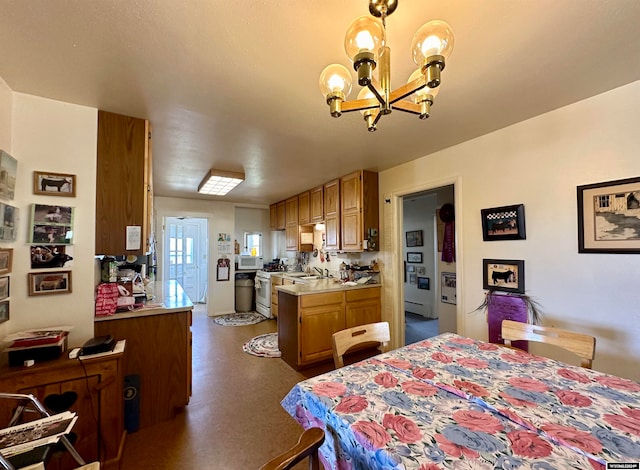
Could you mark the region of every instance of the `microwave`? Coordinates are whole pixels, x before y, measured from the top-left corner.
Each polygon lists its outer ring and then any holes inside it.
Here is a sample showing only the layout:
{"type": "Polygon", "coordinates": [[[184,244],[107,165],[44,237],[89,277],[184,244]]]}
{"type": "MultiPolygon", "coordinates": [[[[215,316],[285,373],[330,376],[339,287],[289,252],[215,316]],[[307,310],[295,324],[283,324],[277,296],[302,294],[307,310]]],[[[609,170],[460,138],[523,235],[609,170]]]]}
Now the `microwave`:
{"type": "Polygon", "coordinates": [[[237,267],[238,270],[258,270],[263,268],[263,257],[246,255],[239,255],[236,257],[237,267]]]}

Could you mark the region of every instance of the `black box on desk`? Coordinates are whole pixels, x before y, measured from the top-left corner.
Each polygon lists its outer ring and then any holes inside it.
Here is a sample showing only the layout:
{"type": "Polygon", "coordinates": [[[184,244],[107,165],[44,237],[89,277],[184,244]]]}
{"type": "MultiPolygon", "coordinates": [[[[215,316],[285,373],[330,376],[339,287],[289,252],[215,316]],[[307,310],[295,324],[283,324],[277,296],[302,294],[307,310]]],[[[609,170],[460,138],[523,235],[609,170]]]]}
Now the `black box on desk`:
{"type": "Polygon", "coordinates": [[[31,360],[38,362],[53,360],[61,357],[62,353],[66,351],[67,347],[67,335],[56,343],[46,344],[22,348],[16,347],[9,348],[5,350],[8,354],[8,360],[9,366],[23,366],[26,361],[31,360]]]}

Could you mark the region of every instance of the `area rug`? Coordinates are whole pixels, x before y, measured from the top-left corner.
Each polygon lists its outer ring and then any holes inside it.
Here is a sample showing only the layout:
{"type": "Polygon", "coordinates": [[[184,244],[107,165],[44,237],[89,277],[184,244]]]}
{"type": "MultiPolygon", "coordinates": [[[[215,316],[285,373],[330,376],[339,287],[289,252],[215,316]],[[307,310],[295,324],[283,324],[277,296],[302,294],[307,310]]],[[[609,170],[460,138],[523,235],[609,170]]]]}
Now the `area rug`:
{"type": "Polygon", "coordinates": [[[225,326],[239,326],[250,325],[258,323],[265,320],[267,318],[256,312],[247,312],[245,313],[237,313],[217,316],[213,318],[214,323],[225,326]]]}
{"type": "Polygon", "coordinates": [[[243,345],[243,351],[249,354],[261,357],[269,357],[276,358],[281,357],[281,352],[278,348],[278,338],[277,333],[268,333],[253,338],[243,345]]]}

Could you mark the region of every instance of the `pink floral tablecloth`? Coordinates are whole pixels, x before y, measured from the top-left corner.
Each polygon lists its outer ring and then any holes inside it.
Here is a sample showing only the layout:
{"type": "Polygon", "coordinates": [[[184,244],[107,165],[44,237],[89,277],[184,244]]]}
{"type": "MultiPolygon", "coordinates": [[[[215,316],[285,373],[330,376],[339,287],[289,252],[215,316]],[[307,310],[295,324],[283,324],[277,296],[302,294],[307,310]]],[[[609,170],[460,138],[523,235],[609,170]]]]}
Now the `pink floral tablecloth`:
{"type": "Polygon", "coordinates": [[[320,452],[326,469],[408,469],[429,470],[441,468],[466,469],[507,469],[530,468],[538,470],[573,468],[578,469],[605,468],[606,462],[640,462],[640,384],[627,380],[452,334],[444,334],[296,384],[281,404],[304,428],[319,427],[325,429],[326,440],[320,452]]]}

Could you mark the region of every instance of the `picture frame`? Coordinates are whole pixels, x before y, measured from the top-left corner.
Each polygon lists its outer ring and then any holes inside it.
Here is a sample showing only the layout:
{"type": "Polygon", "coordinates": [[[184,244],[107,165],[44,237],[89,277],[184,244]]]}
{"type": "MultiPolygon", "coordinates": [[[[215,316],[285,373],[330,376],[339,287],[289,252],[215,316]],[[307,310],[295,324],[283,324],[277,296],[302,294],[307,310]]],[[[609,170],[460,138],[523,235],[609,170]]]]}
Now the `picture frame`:
{"type": "Polygon", "coordinates": [[[0,300],[4,300],[10,297],[10,276],[1,276],[0,279],[0,300]]]}
{"type": "Polygon", "coordinates": [[[32,244],[47,245],[71,245],[73,241],[74,208],[67,206],[58,206],[39,204],[32,204],[31,213],[31,225],[29,242],[32,244]]]}
{"type": "Polygon", "coordinates": [[[0,203],[0,241],[15,241],[17,237],[17,231],[19,216],[18,218],[19,210],[17,207],[4,203],[0,203]]]}
{"type": "Polygon", "coordinates": [[[423,230],[416,230],[412,231],[406,231],[406,246],[409,247],[423,246],[423,230]]]}
{"type": "Polygon", "coordinates": [[[12,269],[13,249],[11,248],[0,248],[0,275],[2,275],[11,273],[12,269]]]}
{"type": "Polygon", "coordinates": [[[30,250],[31,254],[31,269],[55,268],[59,269],[65,267],[66,263],[70,262],[74,259],[66,253],[66,245],[32,245],[30,250]]]}
{"type": "Polygon", "coordinates": [[[440,288],[441,292],[441,302],[455,305],[457,303],[456,282],[456,272],[441,272],[441,284],[440,288]]]}
{"type": "Polygon", "coordinates": [[[37,171],[33,171],[33,193],[37,195],[44,195],[55,196],[72,197],[76,197],[76,175],[71,174],[37,171]]]}
{"type": "Polygon", "coordinates": [[[53,272],[42,272],[28,273],[28,295],[33,296],[72,293],[72,271],[55,271],[53,272]]]}
{"type": "Polygon", "coordinates": [[[17,174],[17,160],[5,151],[0,149],[0,174],[7,176],[0,179],[0,198],[11,200],[13,200],[15,195],[16,180],[17,174]]]}
{"type": "Polygon", "coordinates": [[[416,278],[417,280],[416,274],[410,274],[409,277],[409,283],[412,284],[416,284],[416,278]]]}
{"type": "Polygon", "coordinates": [[[484,241],[511,240],[526,239],[526,234],[524,204],[518,204],[514,205],[504,206],[485,209],[481,209],[482,232],[484,241]]]}
{"type": "Polygon", "coordinates": [[[423,261],[423,253],[421,252],[407,252],[407,263],[422,263],[423,261]]]}
{"type": "Polygon", "coordinates": [[[415,272],[415,266],[411,265],[408,265],[406,268],[407,272],[411,273],[414,272],[415,272]]]}
{"type": "Polygon", "coordinates": [[[495,290],[525,294],[524,260],[483,259],[483,288],[487,290],[495,290]]]}
{"type": "Polygon", "coordinates": [[[417,285],[418,289],[430,290],[430,279],[427,277],[417,277],[417,285]]]}
{"type": "Polygon", "coordinates": [[[577,186],[578,253],[600,253],[633,254],[640,253],[640,177],[630,178],[577,186]]]}
{"type": "Polygon", "coordinates": [[[416,273],[419,275],[424,275],[426,271],[425,267],[423,266],[420,266],[416,267],[416,273]]]}
{"type": "Polygon", "coordinates": [[[10,307],[9,302],[10,301],[7,300],[0,302],[0,323],[4,323],[10,319],[10,307]]]}

